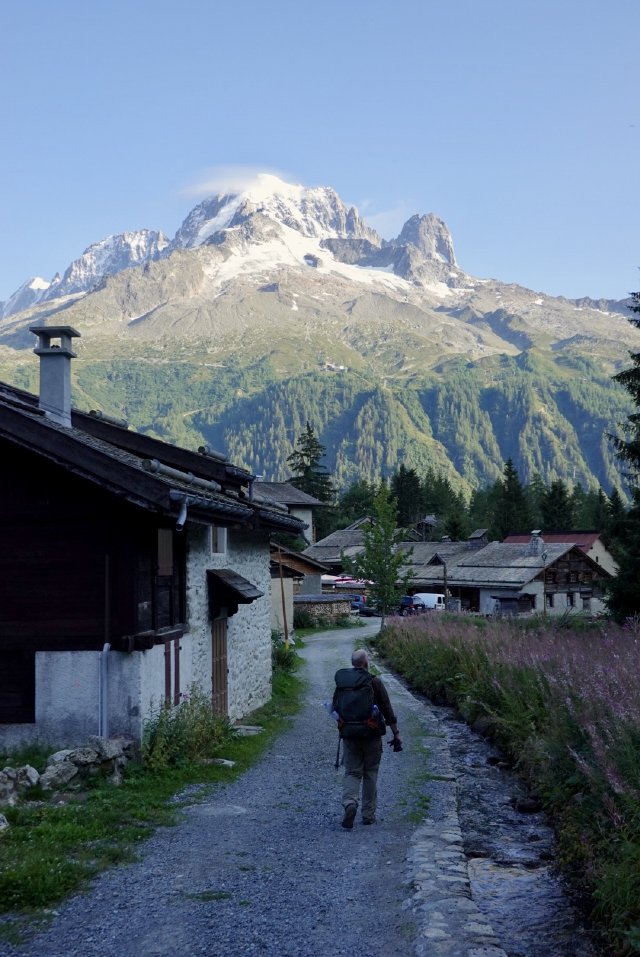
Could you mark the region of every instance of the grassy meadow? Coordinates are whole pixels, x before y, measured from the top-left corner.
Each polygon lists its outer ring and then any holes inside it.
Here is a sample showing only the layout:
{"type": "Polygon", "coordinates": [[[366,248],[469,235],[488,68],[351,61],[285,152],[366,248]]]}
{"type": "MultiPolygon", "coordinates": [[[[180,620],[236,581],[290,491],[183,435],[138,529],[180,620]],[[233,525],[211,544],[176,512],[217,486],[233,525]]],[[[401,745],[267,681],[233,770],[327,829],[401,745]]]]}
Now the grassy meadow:
{"type": "Polygon", "coordinates": [[[491,737],[542,800],[557,829],[560,866],[585,900],[591,919],[602,928],[616,956],[640,952],[640,619],[630,619],[622,628],[609,621],[585,622],[575,617],[553,620],[548,618],[488,620],[469,616],[434,615],[390,620],[376,647],[410,684],[436,702],[452,706],[491,737]]]}

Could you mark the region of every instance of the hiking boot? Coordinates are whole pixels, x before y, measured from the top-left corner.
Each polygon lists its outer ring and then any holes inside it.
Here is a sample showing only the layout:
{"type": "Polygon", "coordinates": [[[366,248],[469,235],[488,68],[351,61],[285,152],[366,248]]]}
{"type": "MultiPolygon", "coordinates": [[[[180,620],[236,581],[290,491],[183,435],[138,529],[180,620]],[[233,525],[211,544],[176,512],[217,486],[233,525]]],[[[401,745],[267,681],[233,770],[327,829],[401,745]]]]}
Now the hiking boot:
{"type": "Polygon", "coordinates": [[[377,823],[377,820],[375,816],[371,816],[373,817],[363,817],[362,822],[365,825],[371,825],[377,823]]]}
{"type": "Polygon", "coordinates": [[[352,829],[353,827],[357,809],[357,804],[351,803],[345,807],[344,814],[343,818],[341,823],[343,828],[352,829]]]}

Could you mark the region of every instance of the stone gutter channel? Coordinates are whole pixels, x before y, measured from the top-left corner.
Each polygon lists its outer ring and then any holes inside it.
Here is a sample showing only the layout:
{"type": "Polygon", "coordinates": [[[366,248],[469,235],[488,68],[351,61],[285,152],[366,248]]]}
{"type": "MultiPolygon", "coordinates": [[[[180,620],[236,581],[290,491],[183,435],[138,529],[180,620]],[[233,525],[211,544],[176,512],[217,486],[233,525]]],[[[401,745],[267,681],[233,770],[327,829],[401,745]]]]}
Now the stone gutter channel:
{"type": "Polygon", "coordinates": [[[407,856],[407,882],[414,892],[408,903],[413,912],[416,925],[415,954],[419,957],[511,957],[502,948],[492,926],[487,922],[473,896],[458,811],[458,785],[447,738],[433,709],[413,696],[402,684],[389,674],[382,673],[381,677],[387,686],[394,702],[402,701],[402,709],[414,712],[426,732],[423,741],[430,769],[430,780],[425,789],[430,801],[429,814],[413,834],[407,856]]]}
{"type": "Polygon", "coordinates": [[[554,835],[545,817],[528,797],[520,780],[501,762],[499,753],[488,741],[457,718],[451,709],[435,706],[411,693],[393,675],[381,674],[394,700],[417,717],[425,732],[423,742],[430,771],[425,790],[430,802],[428,814],[412,835],[407,855],[407,883],[414,891],[407,904],[413,912],[416,926],[415,957],[595,957],[597,952],[554,867],[554,835]]]}

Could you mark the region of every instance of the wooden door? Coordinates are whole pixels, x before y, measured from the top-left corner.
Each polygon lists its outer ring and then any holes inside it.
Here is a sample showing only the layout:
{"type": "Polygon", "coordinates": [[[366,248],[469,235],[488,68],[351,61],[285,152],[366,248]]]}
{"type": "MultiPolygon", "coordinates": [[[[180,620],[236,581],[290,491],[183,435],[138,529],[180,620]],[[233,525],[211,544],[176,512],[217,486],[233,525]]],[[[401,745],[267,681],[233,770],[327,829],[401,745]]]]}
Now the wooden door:
{"type": "Polygon", "coordinates": [[[228,715],[228,690],[227,675],[228,671],[227,660],[227,618],[216,619],[212,624],[212,705],[215,713],[224,716],[228,715]]]}

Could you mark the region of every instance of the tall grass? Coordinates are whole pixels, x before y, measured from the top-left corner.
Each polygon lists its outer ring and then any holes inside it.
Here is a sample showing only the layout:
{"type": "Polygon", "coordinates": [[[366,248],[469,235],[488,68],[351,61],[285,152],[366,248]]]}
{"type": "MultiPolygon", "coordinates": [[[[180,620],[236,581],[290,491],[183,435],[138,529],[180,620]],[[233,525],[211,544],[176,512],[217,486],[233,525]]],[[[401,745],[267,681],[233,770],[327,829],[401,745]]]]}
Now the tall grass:
{"type": "Polygon", "coordinates": [[[640,676],[638,672],[640,645],[640,620],[629,620],[623,628],[609,622],[586,624],[571,619],[554,622],[548,619],[486,621],[478,618],[448,615],[392,621],[380,636],[377,645],[398,672],[435,701],[455,706],[471,724],[481,717],[491,736],[539,793],[556,824],[561,864],[567,874],[586,894],[592,918],[604,926],[619,955],[640,953],[640,676]]]}

